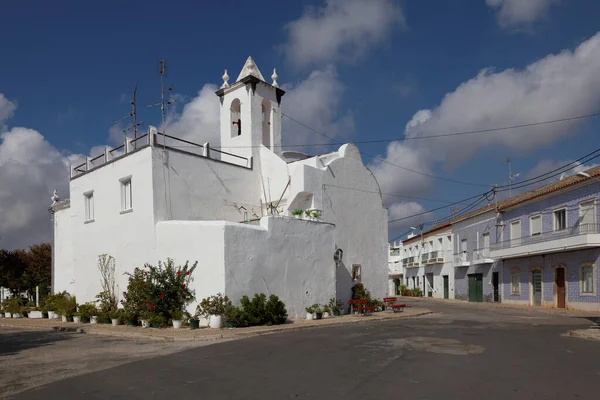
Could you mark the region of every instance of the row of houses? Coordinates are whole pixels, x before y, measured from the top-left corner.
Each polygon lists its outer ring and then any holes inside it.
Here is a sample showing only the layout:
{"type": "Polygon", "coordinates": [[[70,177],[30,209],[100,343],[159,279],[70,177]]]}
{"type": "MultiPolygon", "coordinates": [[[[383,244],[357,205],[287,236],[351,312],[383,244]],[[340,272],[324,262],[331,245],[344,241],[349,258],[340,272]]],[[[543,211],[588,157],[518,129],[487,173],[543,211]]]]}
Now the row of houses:
{"type": "Polygon", "coordinates": [[[425,296],[446,299],[456,299],[474,302],[498,302],[543,307],[585,310],[600,310],[599,277],[597,267],[600,257],[600,226],[598,222],[600,185],[600,165],[543,187],[501,201],[497,201],[421,232],[410,235],[405,241],[389,244],[389,294],[400,294],[402,284],[409,289],[419,288],[425,296]]]}

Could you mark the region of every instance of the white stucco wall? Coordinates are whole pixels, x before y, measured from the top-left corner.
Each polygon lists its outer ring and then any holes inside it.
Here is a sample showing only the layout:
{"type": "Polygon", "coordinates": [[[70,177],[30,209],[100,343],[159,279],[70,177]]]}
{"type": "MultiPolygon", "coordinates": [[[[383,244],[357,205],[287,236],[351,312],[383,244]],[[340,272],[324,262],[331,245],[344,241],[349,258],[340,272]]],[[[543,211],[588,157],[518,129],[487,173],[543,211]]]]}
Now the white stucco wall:
{"type": "Polygon", "coordinates": [[[163,149],[159,147],[154,147],[152,157],[152,177],[153,181],[154,215],[156,221],[179,220],[225,220],[235,222],[241,222],[244,218],[244,210],[240,210],[241,205],[245,208],[250,219],[254,213],[261,216],[261,196],[259,174],[257,168],[249,169],[230,164],[167,149],[167,167],[163,162],[163,149]]]}
{"type": "Polygon", "coordinates": [[[330,224],[298,220],[290,218],[270,216],[261,219],[260,226],[219,221],[177,221],[161,222],[157,224],[157,252],[159,259],[173,258],[177,265],[182,265],[187,261],[199,261],[190,287],[196,290],[197,301],[189,306],[191,312],[202,298],[221,292],[227,294],[237,306],[243,294],[253,298],[254,293],[276,294],[284,302],[291,317],[302,316],[306,307],[315,303],[326,304],[330,298],[335,297],[335,265],[332,257],[335,227],[330,224]]]}
{"type": "MultiPolygon", "coordinates": [[[[94,300],[96,295],[101,291],[100,276],[97,266],[98,255],[106,253],[113,256],[117,262],[115,275],[119,296],[127,287],[127,277],[124,273],[146,263],[155,263],[155,235],[153,205],[152,168],[152,148],[147,147],[74,179],[70,182],[71,210],[70,238],[62,241],[72,241],[72,268],[74,269],[75,291],[78,303],[94,300]],[[121,214],[121,192],[120,179],[131,175],[132,187],[132,212],[121,214]],[[93,189],[95,211],[94,222],[85,223],[85,212],[84,193],[93,189]]],[[[67,257],[59,251],[56,256],[58,261],[61,257],[67,257]]],[[[57,250],[62,245],[57,242],[57,250]]]]}
{"type": "Polygon", "coordinates": [[[71,209],[68,207],[56,211],[53,215],[54,232],[53,249],[54,258],[53,285],[53,292],[59,292],[66,291],[73,294],[75,287],[75,275],[73,259],[73,247],[74,241],[72,237],[71,220],[72,220],[71,209]]]}

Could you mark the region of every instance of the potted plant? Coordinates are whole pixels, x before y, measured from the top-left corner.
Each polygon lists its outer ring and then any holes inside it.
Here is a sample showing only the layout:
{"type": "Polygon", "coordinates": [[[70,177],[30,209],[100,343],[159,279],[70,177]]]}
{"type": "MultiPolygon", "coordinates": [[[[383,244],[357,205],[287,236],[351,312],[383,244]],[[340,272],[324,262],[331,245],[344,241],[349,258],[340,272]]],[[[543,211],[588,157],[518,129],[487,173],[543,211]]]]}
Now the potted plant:
{"type": "Polygon", "coordinates": [[[160,314],[153,314],[150,318],[150,323],[153,329],[154,328],[160,328],[165,325],[165,319],[162,313],[158,313],[160,314]]]}
{"type": "Polygon", "coordinates": [[[341,300],[337,302],[335,298],[331,298],[328,305],[331,312],[333,316],[340,316],[340,312],[342,304],[341,300]]]}
{"type": "Polygon", "coordinates": [[[95,302],[89,302],[84,304],[79,305],[78,309],[78,313],[81,317],[81,322],[86,323],[98,323],[98,316],[97,318],[98,311],[96,307],[95,302]]]}
{"type": "Polygon", "coordinates": [[[318,220],[320,218],[321,214],[319,211],[313,211],[312,214],[312,216],[314,220],[318,220]]]}
{"type": "Polygon", "coordinates": [[[23,299],[16,297],[6,300],[4,307],[7,314],[7,318],[21,318],[24,309],[23,304],[23,299]]]}
{"type": "Polygon", "coordinates": [[[124,319],[126,322],[127,326],[137,326],[138,324],[138,313],[133,310],[124,307],[123,311],[123,315],[124,319]]]}
{"type": "Polygon", "coordinates": [[[315,318],[318,320],[322,319],[323,315],[323,309],[321,305],[319,304],[315,304],[314,306],[313,304],[315,318]]]}
{"type": "Polygon", "coordinates": [[[323,313],[322,316],[325,319],[330,317],[331,313],[331,309],[329,305],[323,305],[322,308],[323,313]]]}
{"type": "Polygon", "coordinates": [[[182,325],[183,317],[184,315],[182,310],[178,309],[171,311],[172,323],[174,329],[180,329],[182,325]]]}
{"type": "Polygon", "coordinates": [[[140,312],[139,317],[142,328],[147,328],[151,327],[151,321],[152,315],[150,311],[148,310],[144,310],[140,312]]]}
{"type": "Polygon", "coordinates": [[[0,305],[0,318],[4,318],[5,317],[5,313],[3,304],[1,302],[0,305]]]}
{"type": "Polygon", "coordinates": [[[297,219],[299,219],[302,215],[305,212],[301,209],[296,209],[292,211],[292,215],[297,219]]]}
{"type": "Polygon", "coordinates": [[[307,220],[311,220],[312,218],[312,211],[310,209],[306,209],[305,211],[304,209],[304,213],[307,220]]]}
{"type": "Polygon", "coordinates": [[[209,328],[220,328],[223,323],[223,316],[228,308],[232,306],[231,302],[227,296],[223,296],[221,293],[217,293],[216,295],[203,299],[196,309],[198,314],[209,318],[209,328]]]}
{"type": "Polygon", "coordinates": [[[312,306],[306,307],[305,309],[307,313],[306,318],[308,320],[312,320],[314,319],[314,315],[315,311],[314,305],[312,306]]]}
{"type": "Polygon", "coordinates": [[[121,323],[124,318],[124,310],[119,308],[109,312],[109,317],[113,326],[117,326],[121,323]]]}

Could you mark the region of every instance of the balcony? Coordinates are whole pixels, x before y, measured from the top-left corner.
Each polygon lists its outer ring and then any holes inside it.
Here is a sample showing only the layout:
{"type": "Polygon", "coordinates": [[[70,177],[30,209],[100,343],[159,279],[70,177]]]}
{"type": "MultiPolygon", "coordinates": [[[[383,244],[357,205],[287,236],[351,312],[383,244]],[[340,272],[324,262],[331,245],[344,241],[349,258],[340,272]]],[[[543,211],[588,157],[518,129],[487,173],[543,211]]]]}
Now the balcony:
{"type": "Polygon", "coordinates": [[[429,258],[429,254],[427,253],[425,253],[421,255],[421,262],[422,264],[426,264],[429,258]]]}
{"type": "Polygon", "coordinates": [[[442,251],[433,251],[429,253],[429,257],[427,261],[427,264],[433,264],[444,263],[445,261],[442,251]]]}
{"type": "Polygon", "coordinates": [[[584,249],[596,247],[600,247],[600,224],[581,224],[561,230],[546,232],[539,234],[523,237],[496,243],[491,245],[490,257],[494,259],[504,259],[574,250],[584,249]]]}
{"type": "Polygon", "coordinates": [[[462,253],[454,254],[454,267],[461,267],[470,266],[469,254],[466,252],[460,252],[462,253]]]}
{"type": "Polygon", "coordinates": [[[494,259],[491,257],[490,252],[491,252],[490,248],[481,248],[483,249],[478,249],[474,250],[472,257],[472,263],[473,265],[482,264],[490,264],[494,262],[494,259]]]}
{"type": "Polygon", "coordinates": [[[415,263],[415,258],[413,255],[412,257],[407,257],[409,258],[404,260],[407,260],[407,263],[404,265],[408,268],[413,267],[417,267],[419,266],[419,262],[417,260],[415,263]]]}

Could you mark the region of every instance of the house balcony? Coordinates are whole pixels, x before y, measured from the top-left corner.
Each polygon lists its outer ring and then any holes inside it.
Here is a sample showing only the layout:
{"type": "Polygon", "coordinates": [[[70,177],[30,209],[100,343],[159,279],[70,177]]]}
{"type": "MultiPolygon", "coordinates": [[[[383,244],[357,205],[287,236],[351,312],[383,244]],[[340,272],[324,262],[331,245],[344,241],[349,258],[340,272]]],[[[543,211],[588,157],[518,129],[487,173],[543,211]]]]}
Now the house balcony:
{"type": "Polygon", "coordinates": [[[408,257],[406,260],[405,258],[406,262],[405,266],[406,268],[417,267],[419,266],[419,263],[418,258],[416,261],[414,255],[413,257],[408,257]]]}
{"type": "Polygon", "coordinates": [[[427,262],[428,265],[432,265],[437,264],[444,263],[445,261],[442,251],[433,251],[429,253],[429,256],[427,262]]]}
{"type": "Polygon", "coordinates": [[[484,264],[490,264],[494,262],[495,261],[491,256],[490,254],[491,252],[490,248],[484,248],[480,249],[475,249],[472,255],[472,263],[473,265],[484,264]]]}
{"type": "Polygon", "coordinates": [[[421,264],[423,265],[427,264],[429,258],[429,254],[427,253],[423,253],[421,256],[421,264]]]}
{"type": "Polygon", "coordinates": [[[454,267],[466,267],[470,266],[469,254],[466,252],[460,252],[462,253],[454,254],[454,267]]]}
{"type": "Polygon", "coordinates": [[[600,224],[581,224],[561,230],[546,232],[505,241],[492,244],[490,254],[491,258],[496,259],[505,259],[544,254],[600,247],[600,224]]]}

